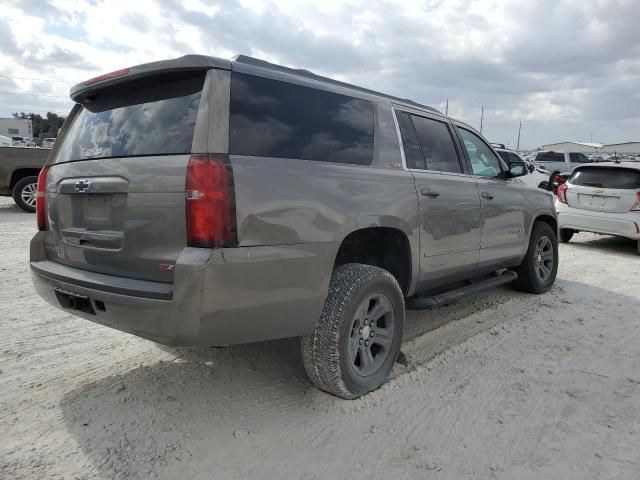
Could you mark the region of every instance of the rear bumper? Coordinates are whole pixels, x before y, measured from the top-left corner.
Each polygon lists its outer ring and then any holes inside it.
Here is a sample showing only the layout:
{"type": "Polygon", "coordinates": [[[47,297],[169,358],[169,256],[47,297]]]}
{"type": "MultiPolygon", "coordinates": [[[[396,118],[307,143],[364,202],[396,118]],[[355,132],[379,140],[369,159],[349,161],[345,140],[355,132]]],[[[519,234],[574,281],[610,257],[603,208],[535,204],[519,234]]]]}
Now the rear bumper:
{"type": "Polygon", "coordinates": [[[640,240],[640,212],[615,213],[579,210],[556,201],[559,228],[563,228],[625,237],[632,239],[640,240]]]}
{"type": "Polygon", "coordinates": [[[220,346],[311,334],[324,305],[337,245],[332,243],[291,245],[276,247],[251,247],[213,250],[194,248],[185,248],[176,263],[174,284],[135,280],[90,272],[58,264],[47,259],[43,246],[43,236],[39,232],[31,242],[31,274],[37,293],[51,305],[92,321],[167,345],[199,345],[220,346]],[[55,288],[89,297],[96,314],[63,308],[55,292],[55,288]]]}

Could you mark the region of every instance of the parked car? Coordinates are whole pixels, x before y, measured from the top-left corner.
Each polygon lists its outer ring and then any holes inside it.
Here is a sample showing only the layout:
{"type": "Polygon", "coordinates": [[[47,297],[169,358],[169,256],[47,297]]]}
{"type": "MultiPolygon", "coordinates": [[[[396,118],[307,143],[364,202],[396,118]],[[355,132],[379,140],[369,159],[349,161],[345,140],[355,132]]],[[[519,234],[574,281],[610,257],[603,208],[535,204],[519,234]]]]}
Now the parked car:
{"type": "Polygon", "coordinates": [[[533,188],[540,188],[548,191],[549,183],[549,173],[539,168],[536,168],[534,164],[526,161],[516,152],[505,148],[495,148],[495,150],[505,162],[519,161],[527,164],[526,174],[520,178],[525,184],[533,188]]]}
{"type": "Polygon", "coordinates": [[[20,208],[28,212],[35,212],[36,201],[37,181],[38,175],[42,167],[46,162],[49,150],[38,149],[34,148],[10,147],[0,148],[0,196],[11,196],[20,208]]]}
{"type": "Polygon", "coordinates": [[[563,172],[580,165],[591,162],[587,156],[582,153],[575,152],[538,151],[534,161],[536,167],[541,168],[553,175],[563,172]]]}
{"type": "Polygon", "coordinates": [[[617,162],[615,163],[601,163],[576,168],[567,181],[558,188],[556,207],[558,214],[561,241],[568,242],[576,232],[584,231],[626,237],[638,241],[638,251],[640,255],[640,164],[633,162],[617,162]]]}
{"type": "Polygon", "coordinates": [[[79,84],[70,90],[75,105],[38,180],[37,232],[31,243],[31,271],[36,291],[50,304],[88,319],[165,344],[220,346],[301,335],[302,363],[316,386],[344,398],[355,398],[380,386],[394,365],[401,345],[406,308],[432,308],[495,285],[509,283],[526,292],[543,293],[553,285],[557,269],[556,213],[549,193],[521,187],[516,181],[527,169],[519,160],[506,165],[476,130],[427,106],[241,55],[233,61],[191,55],[120,70],[79,84]]]}
{"type": "Polygon", "coordinates": [[[11,138],[12,142],[12,146],[27,146],[27,141],[26,137],[20,136],[12,136],[11,138]]]}
{"type": "Polygon", "coordinates": [[[11,146],[12,144],[12,139],[9,137],[4,136],[0,135],[0,146],[11,146]]]}
{"type": "Polygon", "coordinates": [[[46,138],[42,140],[41,147],[46,148],[51,148],[54,146],[56,138],[46,138]]]}

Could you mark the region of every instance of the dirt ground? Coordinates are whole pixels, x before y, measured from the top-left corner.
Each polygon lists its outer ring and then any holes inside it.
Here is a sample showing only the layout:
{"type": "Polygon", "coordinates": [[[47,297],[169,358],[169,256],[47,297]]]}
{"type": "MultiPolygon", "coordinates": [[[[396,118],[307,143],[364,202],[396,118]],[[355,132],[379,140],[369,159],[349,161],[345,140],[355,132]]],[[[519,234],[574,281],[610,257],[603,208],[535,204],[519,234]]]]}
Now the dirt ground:
{"type": "Polygon", "coordinates": [[[397,364],[391,380],[382,388],[356,401],[343,401],[314,389],[304,375],[296,339],[221,349],[171,349],[70,316],[45,304],[33,293],[28,270],[28,242],[35,229],[34,216],[19,212],[10,200],[0,200],[0,477],[4,479],[213,479],[365,479],[380,478],[487,479],[640,479],[640,260],[634,242],[580,233],[571,244],[560,246],[561,264],[556,288],[542,296],[524,295],[505,286],[433,312],[409,312],[404,350],[410,361],[408,367],[397,364]]]}

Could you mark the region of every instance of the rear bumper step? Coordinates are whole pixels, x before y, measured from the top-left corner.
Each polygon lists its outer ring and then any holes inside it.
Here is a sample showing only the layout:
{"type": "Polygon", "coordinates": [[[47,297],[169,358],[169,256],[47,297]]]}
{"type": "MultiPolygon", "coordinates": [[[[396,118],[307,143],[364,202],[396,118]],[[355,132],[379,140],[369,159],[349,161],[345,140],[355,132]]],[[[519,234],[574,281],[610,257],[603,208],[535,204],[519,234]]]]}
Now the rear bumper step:
{"type": "Polygon", "coordinates": [[[430,309],[442,306],[467,296],[511,282],[517,279],[518,276],[516,272],[508,270],[501,274],[491,278],[473,283],[469,285],[428,297],[416,297],[410,298],[405,301],[405,307],[409,310],[421,310],[430,309]]]}

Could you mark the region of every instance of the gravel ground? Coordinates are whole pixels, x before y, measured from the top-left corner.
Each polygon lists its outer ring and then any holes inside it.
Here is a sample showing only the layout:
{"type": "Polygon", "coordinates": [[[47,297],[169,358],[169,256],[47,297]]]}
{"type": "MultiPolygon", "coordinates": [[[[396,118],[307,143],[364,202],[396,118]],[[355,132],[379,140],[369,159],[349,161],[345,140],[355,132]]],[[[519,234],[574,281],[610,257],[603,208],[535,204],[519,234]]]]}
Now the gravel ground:
{"type": "Polygon", "coordinates": [[[580,233],[570,245],[561,245],[561,263],[557,285],[545,296],[523,295],[505,286],[433,312],[409,312],[404,350],[410,361],[408,366],[397,365],[387,385],[356,401],[343,401],[312,388],[301,367],[297,341],[288,340],[222,349],[171,349],[70,316],[43,303],[33,291],[28,272],[28,242],[35,228],[34,216],[19,212],[10,200],[0,201],[0,479],[250,478],[311,479],[371,478],[640,479],[640,262],[634,242],[580,233]]]}

